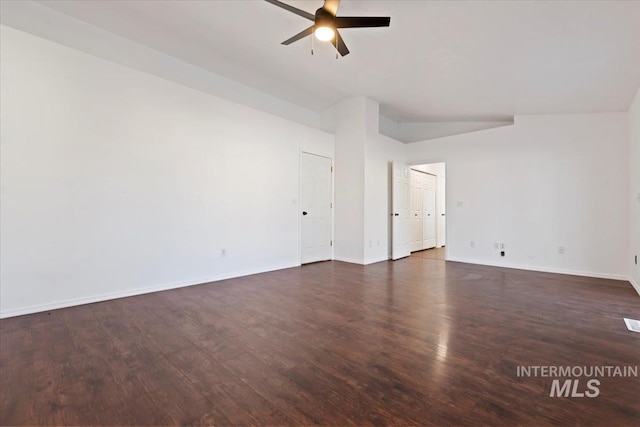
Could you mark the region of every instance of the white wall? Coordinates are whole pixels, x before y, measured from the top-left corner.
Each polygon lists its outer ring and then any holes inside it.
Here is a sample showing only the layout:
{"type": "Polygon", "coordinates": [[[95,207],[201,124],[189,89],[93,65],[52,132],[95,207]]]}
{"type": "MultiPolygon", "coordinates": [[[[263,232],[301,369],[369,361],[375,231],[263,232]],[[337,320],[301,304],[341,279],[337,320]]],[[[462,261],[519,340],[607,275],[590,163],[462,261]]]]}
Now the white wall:
{"type": "Polygon", "coordinates": [[[629,160],[630,176],[629,197],[630,211],[629,209],[630,221],[630,254],[629,258],[630,262],[629,267],[631,282],[640,294],[640,91],[639,89],[629,111],[630,131],[629,160]],[[638,264],[635,263],[635,256],[638,256],[638,264]]]}
{"type": "Polygon", "coordinates": [[[335,132],[335,179],[336,183],[335,196],[335,234],[334,259],[361,264],[367,264],[389,259],[390,250],[390,197],[389,164],[394,160],[404,160],[405,144],[379,134],[379,106],[376,101],[365,97],[346,98],[323,114],[324,127],[335,132]]]}
{"type": "Polygon", "coordinates": [[[1,190],[0,307],[2,317],[61,306],[299,265],[298,205],[300,149],[333,157],[333,137],[329,134],[206,94],[3,26],[1,30],[1,190]],[[227,249],[227,257],[221,258],[221,248],[227,249]]]}
{"type": "MultiPolygon", "coordinates": [[[[334,158],[334,136],[229,101],[2,26],[1,32],[1,179],[0,317],[299,265],[299,156],[301,149],[334,158]]],[[[448,257],[455,260],[618,278],[629,277],[629,254],[639,253],[638,179],[638,95],[629,113],[551,116],[518,116],[513,126],[405,145],[378,133],[378,104],[367,98],[345,99],[343,122],[335,134],[356,139],[336,149],[336,206],[346,207],[346,220],[336,214],[335,237],[347,244],[335,247],[335,255],[368,264],[389,257],[389,161],[400,160],[415,164],[447,161],[448,257]],[[507,258],[500,258],[492,242],[505,242],[507,258]],[[558,255],[557,246],[565,246],[565,255],[558,255]]],[[[632,276],[638,284],[638,267],[631,266],[632,276]]]]}
{"type": "Polygon", "coordinates": [[[409,163],[417,164],[445,161],[447,169],[447,257],[452,260],[624,279],[628,278],[628,245],[629,221],[627,203],[629,191],[628,122],[626,113],[538,116],[516,116],[515,125],[406,145],[409,163]],[[506,257],[501,258],[493,243],[506,243],[506,257]],[[560,246],[565,248],[564,256],[557,253],[560,246]],[[475,242],[475,249],[470,246],[471,240],[475,242]]]}
{"type": "Polygon", "coordinates": [[[333,124],[335,135],[335,195],[334,218],[335,222],[334,259],[350,262],[363,263],[364,254],[362,242],[364,237],[364,155],[366,136],[364,124],[366,108],[365,98],[346,98],[332,109],[333,117],[329,119],[333,124]]]}
{"type": "Polygon", "coordinates": [[[442,216],[446,213],[446,164],[442,162],[439,163],[435,163],[420,165],[415,165],[411,168],[417,170],[435,175],[437,180],[436,203],[436,225],[436,247],[441,247],[446,245],[446,216],[442,216]]]}
{"type": "MultiPolygon", "coordinates": [[[[0,1],[0,22],[5,25],[120,64],[128,67],[161,77],[201,91],[205,92],[309,126],[320,129],[320,114],[237,82],[131,40],[117,35],[53,9],[44,4],[28,0],[0,1]]],[[[218,56],[215,61],[223,64],[228,63],[226,59],[218,56]]]]}
{"type": "Polygon", "coordinates": [[[391,255],[391,204],[390,171],[393,160],[404,161],[406,148],[405,144],[380,134],[378,129],[379,109],[378,103],[369,99],[367,126],[367,138],[365,158],[365,205],[364,248],[364,263],[368,264],[389,259],[391,255]]]}

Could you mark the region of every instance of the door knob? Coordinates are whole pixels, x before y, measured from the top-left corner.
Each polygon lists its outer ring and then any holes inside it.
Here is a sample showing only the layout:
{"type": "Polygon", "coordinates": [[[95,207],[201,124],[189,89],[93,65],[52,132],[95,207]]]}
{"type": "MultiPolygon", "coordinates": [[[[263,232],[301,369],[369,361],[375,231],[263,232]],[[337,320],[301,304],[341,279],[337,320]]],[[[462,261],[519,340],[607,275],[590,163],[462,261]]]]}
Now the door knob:
{"type": "Polygon", "coordinates": [[[304,216],[306,216],[308,213],[309,212],[303,211],[302,214],[304,216]]]}
{"type": "Polygon", "coordinates": [[[399,213],[395,213],[394,216],[399,216],[399,213]]]}
{"type": "Polygon", "coordinates": [[[442,212],[441,216],[445,216],[444,212],[443,214],[442,212]]]}

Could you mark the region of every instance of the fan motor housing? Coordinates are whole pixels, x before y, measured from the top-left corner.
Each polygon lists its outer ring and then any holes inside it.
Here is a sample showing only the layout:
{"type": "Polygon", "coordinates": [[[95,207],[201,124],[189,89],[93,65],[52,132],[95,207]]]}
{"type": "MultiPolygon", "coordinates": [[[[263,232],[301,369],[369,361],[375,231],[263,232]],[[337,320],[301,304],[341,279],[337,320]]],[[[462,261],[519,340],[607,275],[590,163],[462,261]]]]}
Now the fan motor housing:
{"type": "Polygon", "coordinates": [[[326,26],[334,28],[334,16],[323,8],[321,8],[316,11],[315,16],[315,26],[326,26]]]}

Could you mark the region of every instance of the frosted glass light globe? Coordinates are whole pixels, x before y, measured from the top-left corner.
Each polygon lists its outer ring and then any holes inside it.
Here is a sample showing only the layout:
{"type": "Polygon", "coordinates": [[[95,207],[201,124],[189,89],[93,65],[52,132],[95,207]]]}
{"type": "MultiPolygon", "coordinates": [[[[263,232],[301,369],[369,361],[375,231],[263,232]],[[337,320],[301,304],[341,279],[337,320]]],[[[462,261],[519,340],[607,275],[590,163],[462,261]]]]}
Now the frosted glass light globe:
{"type": "Polygon", "coordinates": [[[323,41],[329,41],[333,39],[335,34],[334,30],[330,27],[322,26],[323,27],[318,27],[315,31],[315,35],[318,40],[323,41]]]}

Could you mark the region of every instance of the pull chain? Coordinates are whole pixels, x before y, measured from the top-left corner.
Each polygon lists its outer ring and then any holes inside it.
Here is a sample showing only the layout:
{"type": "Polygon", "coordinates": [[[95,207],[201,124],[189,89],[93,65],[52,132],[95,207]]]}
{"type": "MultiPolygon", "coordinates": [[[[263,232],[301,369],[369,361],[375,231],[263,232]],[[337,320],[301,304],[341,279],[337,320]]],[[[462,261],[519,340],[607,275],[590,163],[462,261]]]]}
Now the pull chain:
{"type": "MultiPolygon", "coordinates": [[[[340,59],[339,58],[339,49],[338,51],[339,44],[339,40],[336,35],[336,44],[335,43],[336,51],[336,60],[340,59]]],[[[312,30],[311,39],[311,54],[313,57],[314,53],[314,35],[312,30]]]]}

